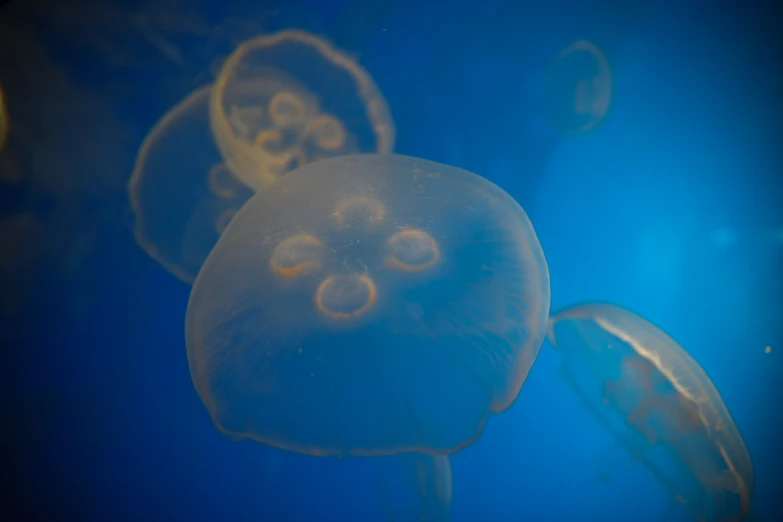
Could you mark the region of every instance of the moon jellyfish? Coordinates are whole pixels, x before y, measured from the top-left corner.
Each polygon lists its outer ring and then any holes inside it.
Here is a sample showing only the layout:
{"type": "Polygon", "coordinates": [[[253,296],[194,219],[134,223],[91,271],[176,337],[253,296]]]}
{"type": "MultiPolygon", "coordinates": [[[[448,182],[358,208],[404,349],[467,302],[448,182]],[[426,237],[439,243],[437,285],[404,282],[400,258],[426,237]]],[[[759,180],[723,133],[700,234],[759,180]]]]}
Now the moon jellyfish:
{"type": "Polygon", "coordinates": [[[140,149],[128,188],[131,206],[135,216],[134,234],[137,242],[150,256],[183,281],[191,283],[223,230],[239,207],[250,198],[252,192],[235,178],[224,165],[212,139],[209,126],[208,106],[211,88],[207,86],[196,90],[165,114],[148,134],[140,149]]]}
{"type": "Polygon", "coordinates": [[[571,387],[585,402],[595,416],[669,491],[674,499],[689,507],[700,520],[738,521],[749,512],[753,486],[753,470],[744,442],[718,391],[704,371],[678,343],[650,322],[620,307],[606,304],[588,304],[570,308],[553,315],[549,322],[548,338],[557,351],[564,356],[563,375],[571,387]]]}
{"type": "Polygon", "coordinates": [[[378,462],[379,492],[380,503],[386,519],[390,522],[446,522],[450,518],[452,499],[452,476],[450,458],[446,455],[434,455],[418,453],[409,453],[391,457],[378,462]]]}
{"type": "Polygon", "coordinates": [[[209,256],[192,288],[186,319],[186,342],[192,380],[215,425],[225,433],[312,455],[384,455],[407,452],[452,453],[477,440],[489,415],[505,410],[515,399],[538,353],[544,337],[549,307],[549,274],[541,247],[525,211],[500,188],[475,174],[453,167],[406,156],[378,154],[339,157],[307,164],[255,194],[235,215],[209,256]]]}
{"type": "Polygon", "coordinates": [[[324,40],[301,30],[287,30],[246,40],[228,57],[217,78],[210,106],[212,129],[218,146],[230,169],[248,186],[256,190],[294,168],[319,159],[362,152],[391,152],[394,139],[394,127],[387,104],[371,77],[356,61],[324,40]]]}
{"type": "Polygon", "coordinates": [[[580,40],[563,49],[548,70],[543,88],[543,108],[545,115],[554,128],[561,132],[569,134],[589,131],[599,123],[607,113],[612,95],[612,75],[607,60],[595,44],[584,40],[580,40]]]}

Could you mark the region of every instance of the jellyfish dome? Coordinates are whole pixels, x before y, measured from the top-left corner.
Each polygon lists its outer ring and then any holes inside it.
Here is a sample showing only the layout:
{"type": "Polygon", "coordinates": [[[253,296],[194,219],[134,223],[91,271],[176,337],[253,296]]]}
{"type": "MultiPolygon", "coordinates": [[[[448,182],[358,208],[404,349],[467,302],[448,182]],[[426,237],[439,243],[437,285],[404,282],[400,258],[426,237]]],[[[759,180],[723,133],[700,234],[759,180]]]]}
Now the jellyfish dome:
{"type": "Polygon", "coordinates": [[[586,304],[569,308],[551,316],[547,338],[564,357],[563,375],[576,393],[584,399],[591,411],[606,429],[613,433],[655,476],[677,501],[690,507],[699,520],[740,521],[749,511],[753,488],[753,471],[751,461],[743,440],[717,389],[697,362],[675,341],[652,323],[620,307],[608,304],[586,304]]]}
{"type": "Polygon", "coordinates": [[[156,124],[145,138],[140,148],[128,187],[129,200],[134,217],[134,238],[146,253],[182,281],[190,285],[225,227],[239,207],[251,197],[252,191],[235,178],[225,165],[213,141],[209,126],[208,104],[212,87],[206,86],[195,90],[167,112],[156,124]]]}
{"type": "Polygon", "coordinates": [[[612,96],[612,75],[608,62],[599,48],[590,41],[580,40],[571,44],[561,51],[549,69],[544,82],[542,103],[545,116],[554,128],[564,134],[573,134],[586,132],[594,128],[605,116],[608,111],[612,96]]]}
{"type": "Polygon", "coordinates": [[[186,342],[192,380],[215,425],[225,433],[312,455],[381,455],[415,451],[437,454],[455,452],[478,438],[489,415],[506,409],[515,399],[543,343],[549,307],[549,275],[543,252],[526,213],[512,198],[492,183],[465,170],[407,156],[378,154],[339,157],[307,164],[256,193],[236,214],[207,259],[193,287],[186,316],[186,342]]]}
{"type": "Polygon", "coordinates": [[[352,58],[323,39],[301,30],[286,30],[246,40],[227,58],[216,80],[210,107],[212,130],[217,144],[230,169],[248,186],[257,190],[288,171],[315,160],[363,152],[391,152],[394,140],[394,125],[386,102],[370,75],[352,58]]]}

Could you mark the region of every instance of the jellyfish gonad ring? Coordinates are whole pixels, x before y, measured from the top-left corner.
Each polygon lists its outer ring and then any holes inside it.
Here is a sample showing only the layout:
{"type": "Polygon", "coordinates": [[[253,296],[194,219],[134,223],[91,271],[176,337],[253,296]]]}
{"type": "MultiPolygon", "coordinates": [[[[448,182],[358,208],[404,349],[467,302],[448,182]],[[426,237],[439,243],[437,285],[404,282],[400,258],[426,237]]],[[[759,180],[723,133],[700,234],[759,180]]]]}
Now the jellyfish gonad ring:
{"type": "Polygon", "coordinates": [[[346,320],[357,318],[366,314],[377,303],[377,290],[374,282],[368,275],[343,275],[329,276],[320,283],[315,295],[315,304],[320,313],[331,319],[346,320]]]}

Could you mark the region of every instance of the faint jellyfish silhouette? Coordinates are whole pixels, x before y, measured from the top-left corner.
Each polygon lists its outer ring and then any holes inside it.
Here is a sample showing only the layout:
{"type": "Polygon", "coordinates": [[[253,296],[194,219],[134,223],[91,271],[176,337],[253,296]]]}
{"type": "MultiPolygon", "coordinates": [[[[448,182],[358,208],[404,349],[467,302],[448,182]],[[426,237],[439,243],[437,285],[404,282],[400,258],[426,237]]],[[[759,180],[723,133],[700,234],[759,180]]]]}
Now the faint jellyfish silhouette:
{"type": "Polygon", "coordinates": [[[753,486],[753,469],[744,442],[719,393],[704,371],[679,344],[652,323],[620,307],[607,304],[586,304],[566,309],[550,317],[548,338],[557,351],[563,355],[562,374],[569,385],[584,401],[597,420],[644,465],[648,468],[677,501],[689,507],[699,520],[739,521],[749,512],[753,486]]]}
{"type": "Polygon", "coordinates": [[[136,241],[151,257],[184,282],[192,283],[201,266],[234,212],[252,196],[252,191],[235,179],[223,164],[212,139],[209,127],[208,106],[211,88],[207,86],[196,90],[165,114],[148,134],[139,151],[128,189],[131,206],[135,217],[134,232],[136,241]]]}
{"type": "Polygon", "coordinates": [[[191,377],[217,428],[230,435],[250,438],[277,447],[313,455],[386,455],[407,452],[451,453],[477,440],[489,415],[505,410],[516,397],[542,344],[549,306],[549,274],[541,247],[525,211],[501,189],[484,179],[461,169],[405,156],[378,154],[332,158],[301,167],[258,192],[237,213],[204,264],[191,292],[186,321],[186,338],[191,377]]]}
{"type": "Polygon", "coordinates": [[[229,167],[242,182],[256,190],[294,168],[319,159],[363,152],[390,152],[393,146],[395,130],[387,104],[371,77],[356,61],[321,38],[300,30],[286,30],[246,40],[226,60],[216,80],[210,107],[212,130],[219,148],[229,167]]]}
{"type": "Polygon", "coordinates": [[[446,522],[450,518],[452,499],[452,475],[449,455],[434,455],[419,453],[407,453],[385,458],[376,458],[380,505],[388,522],[446,522]]]}
{"type": "Polygon", "coordinates": [[[591,130],[604,118],[610,105],[612,94],[612,77],[610,68],[606,59],[599,49],[591,42],[580,40],[563,49],[550,67],[544,81],[542,104],[544,113],[550,123],[556,130],[568,134],[581,133],[591,130]]]}

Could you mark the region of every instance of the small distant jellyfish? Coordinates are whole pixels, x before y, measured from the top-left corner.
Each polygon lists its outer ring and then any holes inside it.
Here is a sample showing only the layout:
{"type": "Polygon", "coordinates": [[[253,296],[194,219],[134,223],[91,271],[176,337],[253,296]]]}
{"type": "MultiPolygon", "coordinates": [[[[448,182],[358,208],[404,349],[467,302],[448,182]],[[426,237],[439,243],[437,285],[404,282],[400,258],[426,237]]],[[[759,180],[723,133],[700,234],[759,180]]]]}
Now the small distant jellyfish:
{"type": "Polygon", "coordinates": [[[699,521],[739,521],[749,513],[754,481],[751,461],[743,440],[718,391],[704,371],[679,344],[657,327],[639,316],[617,306],[606,304],[587,304],[569,308],[551,316],[547,338],[563,357],[562,374],[572,388],[585,402],[597,420],[645,466],[678,502],[689,507],[699,521]]]}
{"type": "Polygon", "coordinates": [[[236,179],[223,163],[212,139],[209,126],[208,106],[211,88],[207,86],[194,91],[162,117],[146,137],[139,151],[133,173],[128,186],[130,201],[135,220],[134,233],[137,243],[154,259],[170,272],[186,283],[192,283],[202,264],[235,212],[252,195],[252,191],[236,179]]]}
{"type": "Polygon", "coordinates": [[[609,108],[612,96],[612,77],[610,68],[606,59],[598,47],[591,42],[580,40],[563,49],[550,67],[544,83],[542,104],[545,115],[555,129],[566,134],[573,134],[587,132],[596,126],[605,116],[609,108]]]}
{"type": "Polygon", "coordinates": [[[434,455],[419,453],[408,453],[391,457],[393,462],[383,459],[377,465],[378,472],[379,497],[382,510],[388,522],[447,522],[450,518],[452,502],[452,473],[449,455],[434,455]]]}
{"type": "Polygon", "coordinates": [[[477,440],[489,415],[505,410],[515,400],[543,342],[549,307],[549,275],[543,252],[526,213],[513,199],[491,182],[461,169],[405,156],[377,154],[339,157],[308,164],[256,193],[234,216],[205,263],[193,287],[186,316],[186,342],[192,380],[216,427],[235,438],[247,437],[272,446],[313,455],[387,455],[408,452],[449,454],[477,440]]]}
{"type": "Polygon", "coordinates": [[[301,30],[286,30],[246,40],[226,60],[217,77],[210,105],[211,124],[215,140],[228,166],[240,180],[255,191],[291,170],[311,162],[331,157],[366,152],[392,152],[395,132],[394,125],[386,102],[370,75],[353,59],[324,40],[301,30]]]}

